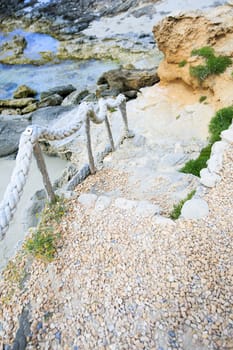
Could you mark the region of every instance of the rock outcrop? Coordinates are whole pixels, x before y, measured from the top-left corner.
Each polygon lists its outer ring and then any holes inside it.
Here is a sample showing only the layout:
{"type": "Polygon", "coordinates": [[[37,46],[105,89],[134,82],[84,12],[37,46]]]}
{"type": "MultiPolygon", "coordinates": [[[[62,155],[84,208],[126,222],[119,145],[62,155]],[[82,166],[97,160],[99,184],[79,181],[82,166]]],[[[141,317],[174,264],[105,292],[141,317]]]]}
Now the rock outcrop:
{"type": "Polygon", "coordinates": [[[16,116],[11,116],[10,120],[8,116],[0,116],[0,146],[1,144],[0,151],[0,157],[1,157],[7,156],[17,151],[18,147],[19,141],[21,134],[29,124],[29,122],[28,118],[22,118],[22,116],[16,116]]]}
{"type": "Polygon", "coordinates": [[[232,66],[228,67],[223,74],[217,75],[210,75],[200,84],[197,78],[190,75],[190,68],[203,63],[203,58],[196,55],[191,55],[192,50],[201,48],[207,46],[212,47],[218,56],[221,55],[233,57],[233,24],[232,20],[233,12],[233,7],[229,5],[216,8],[206,14],[199,11],[187,13],[175,16],[168,16],[152,29],[159,48],[164,54],[164,59],[160,65],[158,70],[158,74],[162,82],[168,82],[180,80],[194,89],[201,87],[208,90],[213,93],[215,100],[219,106],[231,105],[233,100],[232,95],[232,66]]]}
{"type": "Polygon", "coordinates": [[[110,89],[115,89],[118,93],[123,92],[134,90],[138,90],[143,87],[147,86],[151,86],[159,81],[157,73],[157,68],[155,69],[142,70],[136,69],[129,69],[131,70],[126,69],[118,68],[120,69],[111,70],[103,74],[98,80],[97,84],[107,84],[110,89]]]}

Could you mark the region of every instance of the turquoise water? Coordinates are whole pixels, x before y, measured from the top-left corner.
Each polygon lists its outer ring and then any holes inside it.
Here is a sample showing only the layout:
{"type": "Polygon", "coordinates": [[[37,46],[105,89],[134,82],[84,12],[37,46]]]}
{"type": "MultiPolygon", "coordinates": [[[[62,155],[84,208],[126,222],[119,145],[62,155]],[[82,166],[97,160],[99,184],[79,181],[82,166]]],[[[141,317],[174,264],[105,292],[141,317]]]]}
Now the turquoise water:
{"type": "Polygon", "coordinates": [[[25,84],[36,90],[39,93],[53,87],[61,85],[73,84],[76,88],[80,87],[84,88],[95,84],[101,74],[111,69],[117,68],[117,64],[110,61],[104,61],[91,60],[87,61],[62,61],[58,64],[47,64],[42,66],[26,65],[8,65],[0,64],[0,99],[12,98],[14,90],[20,85],[25,84]]]}
{"type": "MultiPolygon", "coordinates": [[[[46,51],[50,51],[54,53],[56,53],[59,46],[59,42],[55,39],[49,35],[40,33],[34,33],[25,31],[21,29],[17,29],[7,34],[6,33],[0,32],[0,45],[8,41],[11,41],[15,35],[18,35],[23,37],[26,39],[27,45],[24,51],[24,55],[26,58],[35,59],[35,60],[41,58],[41,56],[40,52],[46,51]]],[[[4,54],[4,58],[6,56],[10,56],[12,52],[9,51],[9,53],[4,54]]],[[[0,52],[0,59],[1,57],[2,56],[0,52]]]]}

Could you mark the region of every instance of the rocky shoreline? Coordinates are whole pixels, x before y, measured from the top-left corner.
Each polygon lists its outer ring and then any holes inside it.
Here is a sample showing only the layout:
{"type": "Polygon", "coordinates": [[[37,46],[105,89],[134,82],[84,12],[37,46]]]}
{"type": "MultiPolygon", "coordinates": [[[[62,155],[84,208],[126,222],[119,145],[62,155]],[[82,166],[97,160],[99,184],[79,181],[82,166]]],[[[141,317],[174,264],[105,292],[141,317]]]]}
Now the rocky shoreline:
{"type": "MultiPolygon", "coordinates": [[[[105,73],[99,80],[99,89],[94,91],[95,97],[113,95],[123,91],[131,100],[127,104],[129,122],[133,127],[135,136],[121,144],[117,150],[103,159],[96,175],[89,177],[75,189],[69,202],[69,210],[61,222],[53,225],[61,235],[54,262],[46,263],[27,256],[21,251],[4,271],[4,280],[0,281],[1,303],[0,339],[4,349],[103,349],[116,350],[120,349],[199,350],[223,350],[232,348],[232,305],[233,277],[231,253],[232,247],[232,125],[228,133],[230,146],[221,156],[222,176],[215,186],[202,187],[203,202],[208,203],[205,215],[198,220],[181,218],[175,222],[159,215],[168,215],[173,203],[198,186],[200,180],[196,176],[183,174],[178,171],[187,159],[194,158],[207,141],[208,123],[216,110],[232,103],[232,65],[221,75],[209,76],[202,84],[189,74],[189,68],[202,62],[200,57],[190,55],[193,47],[198,48],[211,44],[218,55],[225,54],[232,58],[232,5],[216,9],[204,15],[199,12],[167,17],[154,27],[154,34],[165,58],[158,68],[160,83],[153,85],[158,79],[155,71],[148,71],[139,77],[141,71],[123,68],[105,73]],[[140,88],[149,84],[147,78],[150,73],[152,87],[140,88]]],[[[59,127],[75,114],[79,103],[88,96],[79,97],[70,87],[69,94],[64,97],[59,89],[44,93],[43,98],[59,94],[61,106],[51,106],[34,111],[29,115],[30,122],[59,127]],[[65,106],[68,97],[72,101],[70,106],[65,106]]],[[[85,143],[80,134],[65,144],[44,145],[49,153],[58,152],[80,167],[86,156],[85,143]]],[[[128,0],[117,11],[128,10],[136,16],[143,16],[145,9],[152,11],[157,4],[128,0]]],[[[116,2],[110,1],[112,7],[104,10],[104,1],[88,1],[86,6],[93,5],[93,18],[88,23],[95,20],[98,13],[111,16],[116,2]]],[[[93,143],[96,152],[107,143],[102,129],[93,128],[93,143]]],[[[120,134],[119,113],[112,110],[112,124],[114,135],[120,134]]],[[[48,15],[45,20],[54,15],[55,3],[51,2],[47,7],[48,15]]],[[[75,22],[72,14],[65,19],[67,24],[75,22]]],[[[63,18],[55,18],[62,23],[59,30],[63,31],[63,18]]],[[[90,10],[84,7],[83,14],[90,10]]],[[[70,0],[69,5],[76,6],[70,0]]]]}

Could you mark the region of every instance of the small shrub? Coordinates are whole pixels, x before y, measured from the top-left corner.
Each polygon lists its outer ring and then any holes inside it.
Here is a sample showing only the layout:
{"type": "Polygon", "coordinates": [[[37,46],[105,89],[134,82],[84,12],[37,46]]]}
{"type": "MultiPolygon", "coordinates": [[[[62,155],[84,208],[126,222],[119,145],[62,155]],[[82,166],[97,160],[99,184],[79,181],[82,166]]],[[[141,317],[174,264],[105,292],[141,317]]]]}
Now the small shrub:
{"type": "Polygon", "coordinates": [[[208,67],[203,65],[197,65],[199,66],[191,67],[190,68],[190,75],[192,75],[194,77],[198,78],[199,81],[201,81],[205,80],[208,76],[209,74],[210,76],[210,72],[208,67]]]}
{"type": "Polygon", "coordinates": [[[178,219],[181,213],[182,208],[185,202],[191,199],[194,195],[196,191],[194,190],[188,194],[186,198],[182,200],[177,204],[173,206],[173,210],[170,215],[170,219],[171,218],[174,220],[178,219]]]}
{"type": "Polygon", "coordinates": [[[187,61],[185,60],[181,60],[183,61],[179,62],[179,67],[184,67],[187,63],[187,61]]]}
{"type": "Polygon", "coordinates": [[[217,75],[223,73],[226,69],[226,68],[232,64],[232,61],[230,57],[226,56],[215,56],[214,49],[211,47],[206,46],[206,47],[201,48],[192,50],[191,55],[197,55],[202,57],[206,59],[205,65],[199,65],[191,67],[190,68],[190,74],[195,77],[200,81],[202,81],[206,79],[209,75],[215,74],[217,75]]]}
{"type": "Polygon", "coordinates": [[[201,103],[204,102],[207,98],[207,96],[201,96],[199,99],[200,104],[201,103]]]}
{"type": "Polygon", "coordinates": [[[232,64],[232,61],[230,57],[224,56],[217,56],[219,57],[212,56],[214,57],[209,57],[206,63],[208,68],[209,68],[210,74],[214,74],[218,75],[222,73],[226,70],[226,68],[232,64]]]}
{"type": "Polygon", "coordinates": [[[191,53],[192,56],[197,55],[205,58],[209,58],[214,56],[214,49],[212,47],[206,46],[207,47],[203,47],[198,49],[193,49],[191,53]]]}

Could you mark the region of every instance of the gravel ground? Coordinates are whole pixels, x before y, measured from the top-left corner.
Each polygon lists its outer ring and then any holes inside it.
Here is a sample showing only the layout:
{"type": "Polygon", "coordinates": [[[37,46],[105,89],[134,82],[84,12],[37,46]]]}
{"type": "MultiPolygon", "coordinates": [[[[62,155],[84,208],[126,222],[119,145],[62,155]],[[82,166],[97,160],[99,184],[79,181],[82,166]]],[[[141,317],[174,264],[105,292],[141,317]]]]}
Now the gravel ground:
{"type": "MultiPolygon", "coordinates": [[[[5,273],[5,279],[0,282],[1,303],[0,314],[0,342],[12,345],[18,326],[18,317],[26,305],[30,305],[31,334],[28,338],[28,349],[110,349],[148,349],[161,350],[165,349],[204,350],[210,349],[229,350],[233,349],[233,262],[232,253],[233,243],[232,220],[233,196],[233,145],[225,154],[222,181],[205,195],[211,212],[208,217],[199,221],[179,219],[174,225],[157,225],[153,217],[145,218],[135,215],[134,211],[118,209],[112,205],[105,211],[96,211],[92,208],[87,209],[74,199],[69,202],[69,211],[58,228],[62,234],[61,244],[55,260],[49,264],[34,260],[27,268],[30,275],[19,288],[18,283],[14,282],[9,271],[5,273]]],[[[98,194],[118,189],[127,196],[126,179],[110,169],[100,171],[88,179],[76,189],[78,195],[94,188],[98,194]]],[[[27,262],[27,257],[17,257],[16,261],[17,271],[27,262]]]]}

